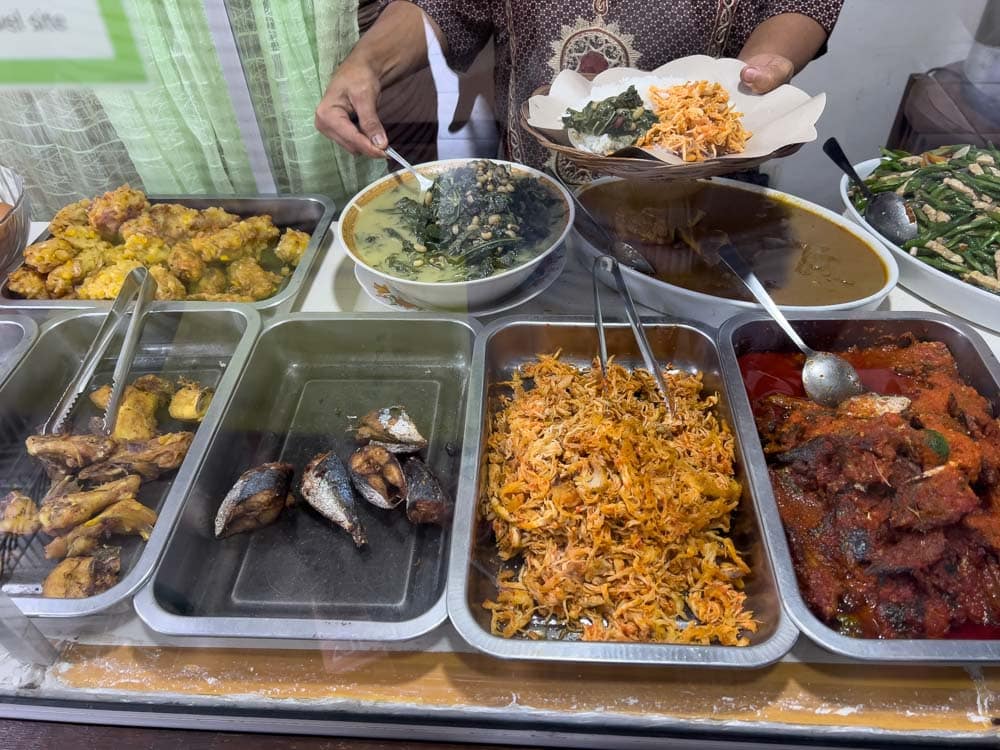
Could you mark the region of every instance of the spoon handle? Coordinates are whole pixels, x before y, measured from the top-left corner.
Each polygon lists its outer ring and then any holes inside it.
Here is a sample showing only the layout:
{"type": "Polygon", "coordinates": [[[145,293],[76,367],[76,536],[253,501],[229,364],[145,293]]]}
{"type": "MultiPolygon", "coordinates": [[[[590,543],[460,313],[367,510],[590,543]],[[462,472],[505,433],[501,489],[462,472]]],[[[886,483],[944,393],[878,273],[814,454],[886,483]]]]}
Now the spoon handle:
{"type": "Polygon", "coordinates": [[[800,351],[808,357],[812,356],[816,353],[809,347],[804,342],[781,311],[742,255],[731,243],[727,242],[721,245],[717,251],[719,258],[736,274],[751,293],[779,325],[800,351]]]}
{"type": "Polygon", "coordinates": [[[868,201],[874,200],[874,195],[857,173],[836,138],[830,137],[823,145],[823,150],[827,155],[848,177],[852,182],[864,195],[868,201]]]}
{"type": "Polygon", "coordinates": [[[386,154],[402,166],[415,177],[422,189],[425,189],[425,183],[431,183],[429,179],[417,172],[413,165],[391,146],[386,146],[384,150],[386,154]]]}

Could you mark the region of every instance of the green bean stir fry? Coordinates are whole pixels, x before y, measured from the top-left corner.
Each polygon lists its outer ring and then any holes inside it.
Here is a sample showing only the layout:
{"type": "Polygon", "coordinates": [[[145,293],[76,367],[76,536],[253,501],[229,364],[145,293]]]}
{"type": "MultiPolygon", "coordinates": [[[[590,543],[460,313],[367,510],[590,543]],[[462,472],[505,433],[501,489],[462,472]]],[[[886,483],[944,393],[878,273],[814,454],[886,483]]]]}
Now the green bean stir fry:
{"type": "MultiPolygon", "coordinates": [[[[963,145],[942,147],[915,156],[901,151],[883,150],[884,160],[865,181],[874,193],[894,191],[905,199],[915,215],[919,230],[918,236],[902,246],[910,254],[933,267],[993,293],[1000,294],[1000,150],[963,145]]],[[[852,189],[851,200],[862,215],[867,203],[860,192],[852,189]]]]}
{"type": "Polygon", "coordinates": [[[389,256],[385,262],[387,270],[407,278],[418,278],[425,263],[440,270],[446,281],[464,281],[484,278],[519,265],[534,257],[563,216],[562,202],[535,177],[514,175],[507,166],[486,160],[478,160],[438,176],[422,202],[409,197],[400,198],[392,208],[382,210],[397,217],[399,229],[387,228],[385,233],[400,243],[400,251],[389,256]]]}

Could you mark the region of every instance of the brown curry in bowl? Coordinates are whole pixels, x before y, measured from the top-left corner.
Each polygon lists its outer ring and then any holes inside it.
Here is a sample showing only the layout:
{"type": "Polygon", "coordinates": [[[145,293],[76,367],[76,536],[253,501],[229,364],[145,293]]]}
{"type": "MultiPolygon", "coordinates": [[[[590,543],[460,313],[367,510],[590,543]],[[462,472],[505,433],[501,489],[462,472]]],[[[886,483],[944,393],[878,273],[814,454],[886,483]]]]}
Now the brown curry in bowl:
{"type": "Polygon", "coordinates": [[[851,302],[871,296],[885,286],[889,273],[882,259],[856,235],[819,214],[790,201],[735,186],[706,181],[672,184],[612,180],[596,182],[579,193],[582,204],[616,237],[635,246],[652,265],[659,280],[697,292],[737,300],[752,300],[737,277],[710,261],[705,249],[721,231],[748,258],[757,274],[779,304],[793,306],[824,306],[851,302]]]}

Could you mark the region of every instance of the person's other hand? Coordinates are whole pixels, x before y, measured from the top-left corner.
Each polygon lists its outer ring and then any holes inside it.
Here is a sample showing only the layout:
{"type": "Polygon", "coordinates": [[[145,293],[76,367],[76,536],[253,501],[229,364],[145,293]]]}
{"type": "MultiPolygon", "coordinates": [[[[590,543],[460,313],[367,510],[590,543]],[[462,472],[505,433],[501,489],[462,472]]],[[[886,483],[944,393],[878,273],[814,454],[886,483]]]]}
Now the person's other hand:
{"type": "Polygon", "coordinates": [[[377,103],[381,90],[381,83],[373,68],[362,61],[348,57],[334,73],[316,110],[315,127],[326,136],[354,154],[362,154],[374,158],[386,158],[383,150],[388,144],[387,136],[377,114],[377,103]]]}
{"type": "Polygon", "coordinates": [[[745,66],[741,72],[741,81],[755,93],[761,94],[766,93],[790,81],[796,71],[792,61],[780,55],[768,53],[754,55],[745,60],[745,66]]]}

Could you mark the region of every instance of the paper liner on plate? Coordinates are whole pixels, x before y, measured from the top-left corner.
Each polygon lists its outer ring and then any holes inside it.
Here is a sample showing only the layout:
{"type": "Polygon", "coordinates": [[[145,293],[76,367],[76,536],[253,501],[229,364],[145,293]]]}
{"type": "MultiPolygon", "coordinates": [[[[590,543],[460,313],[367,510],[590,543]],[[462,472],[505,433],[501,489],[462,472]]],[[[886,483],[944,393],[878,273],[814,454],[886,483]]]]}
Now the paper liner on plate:
{"type": "MultiPolygon", "coordinates": [[[[566,147],[570,146],[561,120],[568,108],[580,109],[589,101],[596,101],[622,92],[632,84],[648,103],[650,85],[665,87],[689,81],[705,80],[722,84],[729,93],[736,110],[743,113],[743,126],[752,133],[744,151],[705,161],[760,161],[787,147],[812,141],[818,137],[815,126],[825,106],[825,93],[813,97],[788,83],[764,95],[753,94],[740,84],[740,73],[745,64],[735,59],[718,59],[700,55],[678,59],[649,72],[628,68],[612,68],[602,72],[591,80],[572,70],[560,71],[546,93],[533,95],[527,102],[526,124],[551,142],[566,147]]],[[[662,148],[649,147],[642,150],[660,161],[672,165],[693,164],[662,148]]]]}

